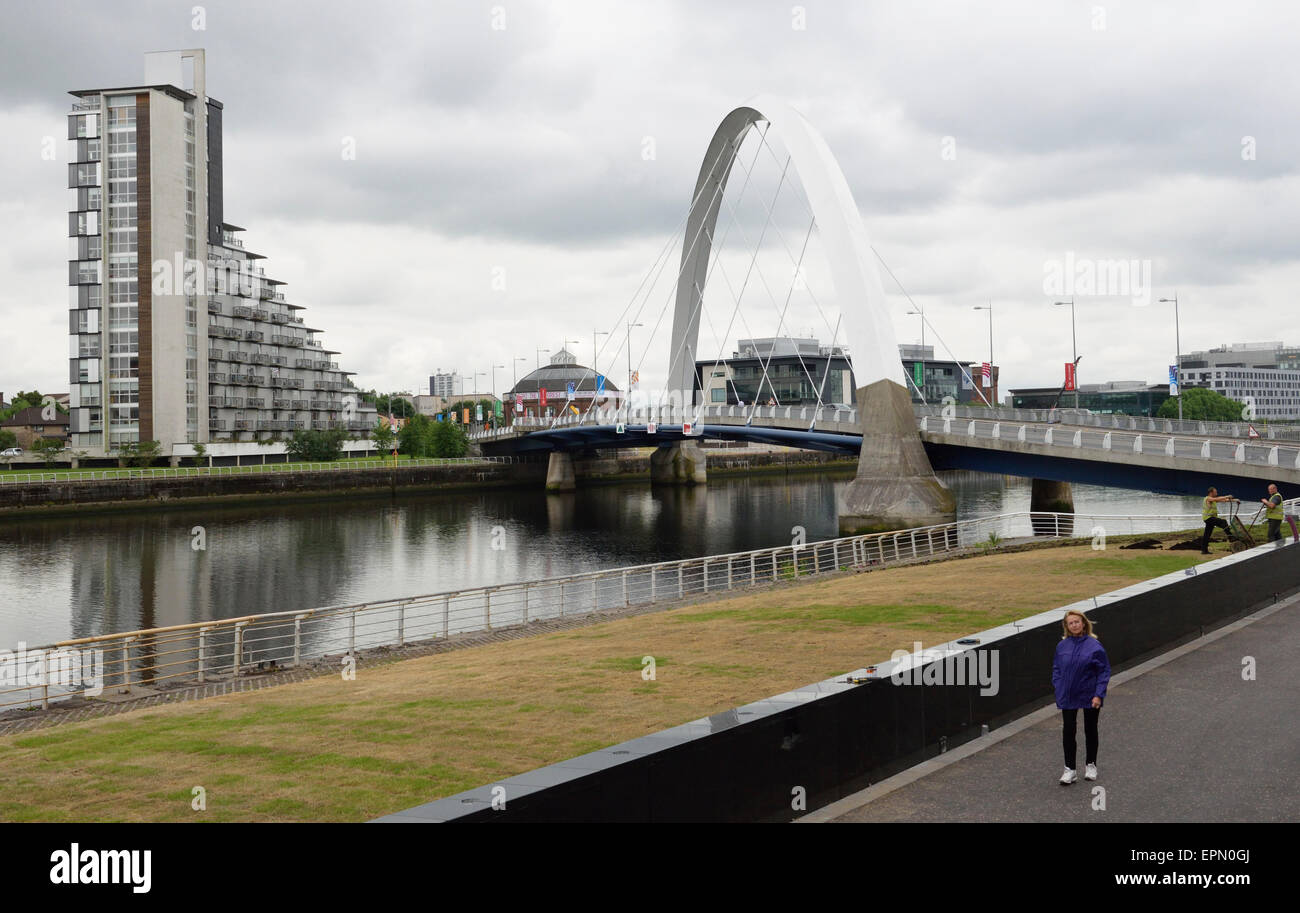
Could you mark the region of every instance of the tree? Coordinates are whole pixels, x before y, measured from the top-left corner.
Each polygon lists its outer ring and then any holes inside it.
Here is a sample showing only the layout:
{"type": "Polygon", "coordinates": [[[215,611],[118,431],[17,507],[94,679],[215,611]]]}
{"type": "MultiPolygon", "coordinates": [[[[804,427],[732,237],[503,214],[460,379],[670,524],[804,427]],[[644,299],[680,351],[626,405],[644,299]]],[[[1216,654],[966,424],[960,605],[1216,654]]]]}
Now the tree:
{"type": "Polygon", "coordinates": [[[131,465],[142,468],[147,467],[162,454],[162,444],[157,439],[137,442],[124,442],[117,447],[118,458],[131,465]]]}
{"type": "Polygon", "coordinates": [[[47,468],[52,466],[59,454],[65,449],[63,441],[56,439],[42,438],[35,441],[31,446],[31,450],[41,457],[47,468]]]}
{"type": "MultiPolygon", "coordinates": [[[[373,390],[361,392],[360,397],[364,402],[373,402],[376,408],[377,413],[381,415],[390,415],[390,396],[386,394],[380,394],[373,390]]],[[[408,418],[416,414],[416,409],[410,400],[394,395],[391,399],[391,414],[397,418],[408,418]]]]}
{"type": "Polygon", "coordinates": [[[446,422],[435,422],[432,437],[431,456],[438,458],[456,458],[465,456],[469,448],[469,441],[463,425],[446,422]]]}
{"type": "Polygon", "coordinates": [[[434,422],[426,416],[417,414],[410,418],[398,433],[399,448],[401,452],[412,458],[419,458],[432,455],[434,425],[439,423],[434,422]]]}
{"type": "Polygon", "coordinates": [[[0,450],[14,448],[18,446],[18,438],[14,432],[6,429],[0,429],[0,450]]]}
{"type": "Polygon", "coordinates": [[[393,448],[397,435],[389,425],[382,421],[378,421],[372,435],[372,439],[377,443],[377,451],[384,454],[393,448]]]}
{"type": "Polygon", "coordinates": [[[194,453],[192,460],[194,466],[201,466],[204,462],[206,454],[206,446],[202,443],[196,443],[193,445],[194,453]]]}
{"type": "Polygon", "coordinates": [[[296,430],[286,444],[286,454],[297,459],[314,462],[326,462],[338,459],[342,452],[343,444],[346,439],[346,433],[340,428],[325,430],[296,430]]]}
{"type": "MultiPolygon", "coordinates": [[[[1230,399],[1215,391],[1203,388],[1187,388],[1182,393],[1184,420],[1197,421],[1239,422],[1245,418],[1245,407],[1243,403],[1230,399]]],[[[1178,418],[1178,397],[1169,397],[1161,406],[1155,416],[1161,418],[1174,419],[1178,418]]]]}

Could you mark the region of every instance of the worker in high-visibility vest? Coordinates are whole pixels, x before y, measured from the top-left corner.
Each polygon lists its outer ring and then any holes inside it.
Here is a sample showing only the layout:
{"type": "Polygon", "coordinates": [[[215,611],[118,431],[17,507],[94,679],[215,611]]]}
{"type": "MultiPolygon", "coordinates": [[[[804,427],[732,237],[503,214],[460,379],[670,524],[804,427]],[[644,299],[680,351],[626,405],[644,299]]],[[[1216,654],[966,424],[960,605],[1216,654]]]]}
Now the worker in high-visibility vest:
{"type": "Polygon", "coordinates": [[[1228,522],[1219,517],[1217,503],[1237,500],[1232,495],[1218,496],[1216,488],[1212,486],[1208,489],[1207,494],[1203,501],[1202,517],[1205,524],[1201,547],[1201,554],[1209,554],[1208,546],[1215,527],[1222,527],[1231,538],[1231,532],[1228,522]]]}
{"type": "Polygon", "coordinates": [[[1261,499],[1261,503],[1264,507],[1268,533],[1267,538],[1269,542],[1281,539],[1280,527],[1284,518],[1283,505],[1283,499],[1275,484],[1270,483],[1268,487],[1268,498],[1261,499]]]}

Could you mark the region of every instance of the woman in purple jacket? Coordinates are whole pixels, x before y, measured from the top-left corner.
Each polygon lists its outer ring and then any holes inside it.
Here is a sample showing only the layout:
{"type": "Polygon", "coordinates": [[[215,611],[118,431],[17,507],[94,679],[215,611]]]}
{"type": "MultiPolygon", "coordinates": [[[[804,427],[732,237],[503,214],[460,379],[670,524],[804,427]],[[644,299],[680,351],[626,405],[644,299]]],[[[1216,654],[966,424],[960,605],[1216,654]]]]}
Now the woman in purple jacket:
{"type": "Polygon", "coordinates": [[[1055,652],[1052,677],[1057,706],[1062,710],[1065,770],[1060,780],[1061,785],[1069,785],[1077,781],[1075,766],[1077,758],[1076,727],[1078,709],[1082,709],[1084,716],[1086,763],[1085,780],[1097,780],[1098,720],[1110,676],[1110,666],[1106,652],[1093,633],[1092,624],[1082,612],[1070,610],[1063,619],[1064,634],[1055,652]]]}

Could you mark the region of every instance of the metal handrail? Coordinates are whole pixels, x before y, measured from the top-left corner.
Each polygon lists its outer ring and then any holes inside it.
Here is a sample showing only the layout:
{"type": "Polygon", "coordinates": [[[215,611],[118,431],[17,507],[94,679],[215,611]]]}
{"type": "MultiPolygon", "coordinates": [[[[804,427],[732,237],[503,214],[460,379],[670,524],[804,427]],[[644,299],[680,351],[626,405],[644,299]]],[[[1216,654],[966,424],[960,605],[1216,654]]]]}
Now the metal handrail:
{"type": "MultiPolygon", "coordinates": [[[[73,652],[99,655],[103,688],[240,677],[259,665],[284,669],[327,656],[381,646],[391,647],[554,618],[620,610],[628,607],[674,601],[857,567],[882,566],[943,555],[990,541],[990,534],[1006,539],[1021,536],[1060,538],[1097,535],[1180,530],[1200,527],[1200,514],[1114,515],[1022,511],[923,527],[632,566],[356,604],[258,614],[63,640],[27,651],[52,656],[73,652]]],[[[0,688],[0,707],[41,705],[87,692],[87,687],[61,687],[48,681],[0,688]]],[[[1295,512],[1297,502],[1288,502],[1288,511],[1295,512]]]]}
{"type": "MultiPolygon", "coordinates": [[[[94,470],[68,470],[20,473],[0,473],[0,484],[36,484],[53,481],[118,481],[126,479],[187,478],[249,474],[268,472],[309,472],[351,469],[394,469],[394,464],[387,460],[366,459],[303,463],[299,462],[258,464],[239,466],[192,467],[94,470]]],[[[455,465],[474,465],[488,463],[511,463],[521,461],[517,456],[498,457],[425,458],[403,459],[396,464],[398,468],[420,466],[455,465]]]]}

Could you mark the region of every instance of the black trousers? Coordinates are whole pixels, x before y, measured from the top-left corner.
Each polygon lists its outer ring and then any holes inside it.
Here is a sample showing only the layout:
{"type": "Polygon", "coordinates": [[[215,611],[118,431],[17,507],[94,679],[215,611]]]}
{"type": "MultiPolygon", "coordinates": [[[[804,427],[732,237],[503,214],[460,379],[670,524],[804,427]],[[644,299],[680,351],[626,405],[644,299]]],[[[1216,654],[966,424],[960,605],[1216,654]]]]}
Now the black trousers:
{"type": "MultiPolygon", "coordinates": [[[[1077,710],[1062,710],[1063,724],[1062,738],[1065,766],[1071,769],[1076,769],[1077,753],[1076,730],[1077,710]]],[[[1098,745],[1098,721],[1101,708],[1085,708],[1083,711],[1084,719],[1086,763],[1096,764],[1098,745]]]]}
{"type": "Polygon", "coordinates": [[[1267,519],[1267,539],[1269,542],[1281,539],[1281,533],[1280,531],[1282,520],[1267,519]]]}
{"type": "Polygon", "coordinates": [[[1226,534],[1229,529],[1229,523],[1220,517],[1212,517],[1205,520],[1205,525],[1203,537],[1201,543],[1201,549],[1204,553],[1207,549],[1215,528],[1220,527],[1224,529],[1226,534]]]}

